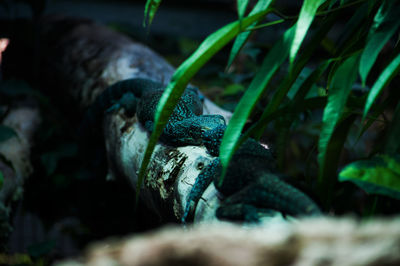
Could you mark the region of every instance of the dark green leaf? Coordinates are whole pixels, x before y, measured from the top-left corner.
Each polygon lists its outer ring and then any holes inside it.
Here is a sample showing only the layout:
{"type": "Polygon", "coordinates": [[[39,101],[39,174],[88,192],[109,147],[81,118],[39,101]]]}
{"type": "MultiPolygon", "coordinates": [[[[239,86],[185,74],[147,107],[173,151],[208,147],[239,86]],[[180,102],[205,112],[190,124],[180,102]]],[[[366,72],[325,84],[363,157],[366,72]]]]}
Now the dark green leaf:
{"type": "Polygon", "coordinates": [[[144,27],[149,26],[150,26],[154,18],[156,12],[161,2],[161,0],[147,0],[145,7],[143,25],[144,27]]]}
{"type": "Polygon", "coordinates": [[[228,68],[230,67],[244,45],[247,41],[250,36],[251,32],[252,31],[247,31],[239,34],[236,38],[232,47],[229,57],[227,67],[228,68]]]}
{"type": "Polygon", "coordinates": [[[393,0],[384,1],[384,2],[375,17],[374,21],[375,25],[372,26],[373,29],[368,38],[368,42],[365,47],[360,60],[359,72],[362,80],[363,85],[365,86],[366,80],[370,71],[378,56],[378,55],[384,46],[393,35],[396,31],[400,25],[400,6],[393,6],[393,0]],[[389,1],[392,4],[388,4],[389,1]],[[382,10],[383,8],[388,10],[382,10]]]}
{"type": "MultiPolygon", "coordinates": [[[[210,58],[226,45],[230,41],[240,33],[241,29],[246,28],[266,15],[269,11],[266,6],[265,10],[249,16],[241,20],[229,24],[207,37],[199,47],[175,72],[169,84],[165,90],[158,104],[155,116],[155,127],[150,137],[141,166],[138,178],[137,187],[137,191],[140,191],[141,185],[143,182],[147,167],[153,151],[158,139],[167,123],[169,118],[186,87],[189,81],[210,58]]],[[[137,192],[137,197],[140,195],[137,192]]]]}
{"type": "Polygon", "coordinates": [[[393,157],[384,154],[382,155],[378,155],[369,160],[362,160],[354,162],[346,166],[339,174],[339,180],[343,182],[348,181],[352,182],[370,194],[376,194],[383,195],[400,200],[400,161],[398,157],[393,157]]]}
{"type": "Polygon", "coordinates": [[[241,142],[249,136],[254,136],[255,139],[259,139],[267,126],[267,123],[261,123],[261,121],[270,121],[266,118],[277,109],[284,99],[289,90],[296,80],[301,71],[306,65],[309,61],[315,50],[319,45],[321,41],[334,24],[339,13],[335,12],[326,19],[323,24],[317,31],[313,36],[307,47],[301,55],[296,61],[292,68],[290,75],[287,75],[283,81],[276,90],[271,100],[268,104],[261,117],[254,127],[253,127],[242,137],[241,142]]]}
{"type": "MultiPolygon", "coordinates": [[[[232,47],[230,55],[228,61],[227,68],[229,68],[241,50],[248,39],[251,33],[251,31],[247,31],[240,33],[236,38],[232,47]]],[[[271,4],[272,0],[259,0],[258,2],[252,10],[249,15],[252,15],[266,9],[271,4]]],[[[252,24],[255,25],[256,23],[252,24]]]]}
{"type": "Polygon", "coordinates": [[[304,0],[300,13],[299,18],[296,24],[296,28],[295,33],[290,50],[290,63],[292,64],[302,43],[315,16],[316,12],[319,7],[325,0],[304,0]]]}
{"type": "Polygon", "coordinates": [[[334,130],[329,141],[325,147],[325,155],[322,162],[321,160],[319,165],[323,165],[323,168],[320,167],[320,172],[319,174],[322,180],[319,184],[319,189],[320,197],[323,203],[326,207],[330,206],[331,202],[333,196],[334,186],[337,180],[337,173],[340,157],[341,154],[350,129],[354,122],[357,116],[353,114],[344,113],[337,124],[337,126],[334,130]]]}
{"type": "Polygon", "coordinates": [[[11,128],[7,126],[1,125],[0,126],[0,143],[9,139],[15,136],[17,136],[17,134],[14,129],[11,128]]]}
{"type": "Polygon", "coordinates": [[[237,2],[238,16],[240,20],[243,18],[249,2],[249,0],[237,0],[237,2]]]}
{"type": "Polygon", "coordinates": [[[336,3],[337,2],[339,1],[337,0],[331,0],[329,4],[328,9],[329,11],[336,3]]]}
{"type": "Polygon", "coordinates": [[[324,179],[323,173],[327,172],[324,168],[329,167],[329,162],[325,159],[329,154],[327,152],[330,141],[335,128],[342,114],[354,82],[357,76],[357,66],[359,58],[359,54],[355,54],[347,59],[339,66],[332,79],[332,81],[328,95],[328,102],[324,110],[323,117],[323,122],[319,142],[319,149],[318,158],[320,170],[319,173],[319,180],[320,184],[329,181],[324,179]]]}
{"type": "Polygon", "coordinates": [[[400,102],[399,102],[396,107],[392,121],[388,130],[387,136],[386,139],[385,147],[384,149],[386,154],[392,155],[397,153],[400,146],[400,102]]]}
{"type": "Polygon", "coordinates": [[[375,82],[370,91],[366,102],[363,115],[363,119],[361,120],[364,120],[370,109],[372,105],[382,90],[382,89],[386,87],[393,78],[398,72],[400,69],[400,54],[394,58],[388,66],[384,69],[375,82]]]}
{"type": "Polygon", "coordinates": [[[243,128],[248,118],[273,75],[287,58],[291,41],[293,37],[294,26],[286,31],[282,39],[274,45],[266,57],[261,67],[238,104],[226,130],[221,143],[220,152],[220,159],[223,167],[222,176],[223,177],[230,159],[237,148],[239,139],[243,128]]]}
{"type": "Polygon", "coordinates": [[[245,91],[245,87],[243,85],[239,84],[231,84],[226,87],[222,95],[224,96],[228,96],[235,95],[241,92],[245,91]]]}
{"type": "Polygon", "coordinates": [[[340,52],[344,50],[343,46],[347,43],[350,38],[356,35],[355,33],[362,29],[362,24],[365,20],[366,17],[368,13],[368,6],[367,4],[363,4],[358,8],[357,9],[353,16],[347,21],[343,28],[336,46],[337,47],[336,52],[340,52]]]}

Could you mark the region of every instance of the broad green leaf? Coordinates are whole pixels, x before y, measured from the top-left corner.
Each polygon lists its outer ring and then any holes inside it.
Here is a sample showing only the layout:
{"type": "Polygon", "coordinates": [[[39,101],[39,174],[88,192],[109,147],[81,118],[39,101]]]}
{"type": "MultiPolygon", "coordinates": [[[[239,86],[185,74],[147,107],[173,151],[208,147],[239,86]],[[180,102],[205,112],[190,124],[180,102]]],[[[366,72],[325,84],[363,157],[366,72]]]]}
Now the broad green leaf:
{"type": "MultiPolygon", "coordinates": [[[[390,10],[384,11],[380,11],[375,17],[374,23],[379,25],[377,26],[371,26],[376,28],[368,38],[368,41],[362,54],[360,61],[359,71],[361,78],[363,86],[365,86],[368,75],[380,52],[384,46],[394,34],[400,25],[400,6],[385,5],[386,1],[381,5],[384,6],[384,5],[390,10]]],[[[390,3],[393,3],[394,1],[389,0],[390,3]]]]}
{"type": "MultiPolygon", "coordinates": [[[[153,151],[158,139],[162,133],[163,129],[167,123],[170,116],[190,80],[206,62],[229,42],[240,33],[241,29],[246,28],[263,17],[270,11],[266,9],[235,22],[229,24],[220,29],[206,38],[196,51],[176,70],[170,82],[166,88],[158,104],[155,116],[155,127],[150,137],[141,166],[138,178],[137,191],[139,192],[153,151]]],[[[138,198],[139,193],[137,193],[138,198]]]]}
{"type": "Polygon", "coordinates": [[[292,43],[290,50],[290,63],[293,63],[299,49],[315,16],[316,12],[318,8],[325,0],[304,0],[296,26],[295,34],[292,43]]]}
{"type": "Polygon", "coordinates": [[[17,134],[14,129],[11,128],[7,126],[1,125],[0,126],[0,143],[9,139],[15,136],[17,136],[17,134]]]}
{"type": "Polygon", "coordinates": [[[393,118],[388,131],[386,139],[385,148],[385,153],[392,155],[397,153],[400,146],[400,102],[399,102],[396,107],[393,118]]]}
{"type": "Polygon", "coordinates": [[[384,88],[385,88],[398,72],[400,69],[400,54],[399,54],[390,62],[388,66],[384,69],[375,82],[370,91],[365,105],[363,116],[363,122],[372,105],[382,90],[384,88]]]}
{"type": "Polygon", "coordinates": [[[4,182],[4,176],[1,170],[0,173],[0,191],[2,189],[4,182]]]}
{"type": "Polygon", "coordinates": [[[149,26],[150,26],[154,18],[156,12],[161,2],[161,0],[147,0],[145,7],[143,25],[144,27],[149,26]]]}
{"type": "Polygon", "coordinates": [[[273,47],[265,58],[262,65],[238,104],[222,139],[220,150],[220,158],[223,168],[221,180],[221,183],[226,172],[226,168],[238,145],[238,141],[240,137],[243,128],[248,118],[258,101],[260,97],[265,90],[267,85],[276,71],[287,58],[291,41],[293,37],[294,26],[286,31],[283,37],[273,47]]]}
{"type": "MultiPolygon", "coordinates": [[[[236,38],[232,47],[228,61],[227,68],[229,68],[237,56],[244,45],[247,41],[251,34],[251,31],[247,31],[240,33],[236,38]]],[[[259,0],[252,10],[249,14],[249,16],[250,16],[268,8],[272,1],[273,0],[259,0]]],[[[256,23],[252,24],[256,26],[256,23]]],[[[239,2],[241,0],[238,0],[238,4],[239,2]]]]}
{"type": "Polygon", "coordinates": [[[339,179],[341,182],[348,181],[352,182],[361,188],[369,194],[376,194],[383,195],[400,200],[400,161],[398,157],[392,157],[383,153],[382,155],[378,155],[368,160],[362,160],[354,162],[346,166],[339,174],[339,179]]]}
{"type": "Polygon", "coordinates": [[[243,18],[247,8],[249,1],[250,0],[237,0],[237,2],[238,16],[240,20],[243,18]]]}
{"type": "Polygon", "coordinates": [[[319,162],[319,182],[321,184],[329,180],[323,180],[323,173],[325,172],[325,168],[329,166],[329,162],[326,161],[326,157],[330,154],[327,153],[328,146],[335,128],[343,112],[349,95],[357,76],[357,66],[359,58],[359,54],[355,54],[347,59],[339,66],[332,79],[332,83],[328,95],[328,102],[324,110],[322,122],[322,127],[319,140],[318,160],[319,162]]]}

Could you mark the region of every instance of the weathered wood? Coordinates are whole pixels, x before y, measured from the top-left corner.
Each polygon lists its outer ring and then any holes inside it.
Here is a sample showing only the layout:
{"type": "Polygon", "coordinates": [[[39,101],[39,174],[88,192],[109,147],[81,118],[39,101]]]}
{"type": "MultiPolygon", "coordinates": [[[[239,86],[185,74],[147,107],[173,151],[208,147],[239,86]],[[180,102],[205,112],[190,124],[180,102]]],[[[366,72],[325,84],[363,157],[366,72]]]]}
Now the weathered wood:
{"type": "MultiPolygon", "coordinates": [[[[120,80],[131,78],[147,78],[167,84],[174,71],[173,67],[157,54],[144,45],[135,42],[122,35],[102,26],[87,20],[75,20],[66,18],[52,17],[45,20],[41,41],[43,49],[42,79],[57,85],[59,92],[66,93],[84,109],[108,86],[120,80]]],[[[141,196],[146,204],[161,215],[173,213],[179,221],[189,192],[198,174],[212,159],[203,146],[170,147],[160,143],[156,147],[148,171],[148,177],[141,192],[141,196]]],[[[123,177],[128,179],[135,189],[137,176],[148,140],[149,135],[137,121],[135,117],[126,117],[121,109],[119,113],[106,116],[104,120],[104,135],[106,146],[110,178],[123,177]]],[[[218,192],[210,186],[199,205],[195,220],[199,221],[214,219],[214,212],[219,203],[218,192]]],[[[230,113],[218,107],[207,99],[204,104],[204,113],[220,113],[229,121],[230,113]]]]}
{"type": "Polygon", "coordinates": [[[400,219],[375,219],[362,223],[350,218],[325,218],[307,219],[291,224],[271,224],[267,227],[255,227],[247,229],[230,224],[218,224],[203,226],[197,226],[188,230],[176,227],[168,227],[150,233],[133,236],[127,239],[115,241],[106,241],[92,245],[80,261],[72,261],[55,264],[59,266],[107,265],[203,265],[229,266],[242,265],[255,266],[302,265],[312,266],[323,265],[359,266],[388,265],[400,265],[400,219]]]}

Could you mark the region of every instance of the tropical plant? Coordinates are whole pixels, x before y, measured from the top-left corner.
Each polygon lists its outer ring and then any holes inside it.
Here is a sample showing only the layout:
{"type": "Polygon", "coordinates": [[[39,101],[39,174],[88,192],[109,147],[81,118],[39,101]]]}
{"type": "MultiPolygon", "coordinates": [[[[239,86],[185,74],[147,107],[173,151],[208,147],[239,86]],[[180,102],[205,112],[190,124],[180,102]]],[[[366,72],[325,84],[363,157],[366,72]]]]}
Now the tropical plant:
{"type": "MultiPolygon", "coordinates": [[[[397,156],[400,144],[400,109],[399,94],[388,86],[396,76],[400,68],[400,46],[398,40],[400,7],[399,1],[389,0],[378,1],[370,0],[305,0],[296,16],[285,16],[276,6],[280,1],[258,0],[249,12],[249,0],[237,0],[238,20],[223,27],[206,38],[192,55],[178,67],[160,101],[155,118],[155,128],[149,142],[140,172],[138,186],[143,182],[147,166],[156,143],[171,113],[191,78],[220,50],[234,40],[228,62],[228,66],[232,64],[252,33],[266,27],[272,27],[277,24],[290,25],[265,55],[262,62],[238,104],[223,137],[220,149],[220,159],[225,170],[233,154],[240,144],[248,137],[259,139],[270,123],[275,122],[275,130],[279,132],[277,144],[277,156],[280,166],[284,166],[284,146],[288,143],[289,133],[294,124],[302,114],[320,110],[322,117],[320,123],[317,160],[318,164],[317,191],[325,208],[329,209],[334,196],[334,187],[337,181],[352,181],[369,193],[376,193],[397,199],[400,192],[400,164],[397,156]],[[392,121],[384,121],[385,139],[370,153],[361,155],[359,159],[371,157],[379,153],[368,165],[375,171],[366,170],[366,162],[354,162],[338,174],[341,155],[351,132],[355,130],[360,139],[386,112],[392,115],[392,121]],[[270,99],[263,109],[263,113],[249,129],[244,131],[245,124],[254,114],[254,109],[265,95],[270,99]],[[328,34],[333,28],[340,29],[340,36],[335,38],[328,34]],[[265,22],[267,14],[273,14],[281,19],[265,22]],[[317,49],[324,51],[323,56],[313,57],[317,49]],[[344,26],[340,26],[344,18],[349,18],[344,26]]],[[[150,26],[161,0],[148,0],[145,9],[145,25],[150,26]]]]}

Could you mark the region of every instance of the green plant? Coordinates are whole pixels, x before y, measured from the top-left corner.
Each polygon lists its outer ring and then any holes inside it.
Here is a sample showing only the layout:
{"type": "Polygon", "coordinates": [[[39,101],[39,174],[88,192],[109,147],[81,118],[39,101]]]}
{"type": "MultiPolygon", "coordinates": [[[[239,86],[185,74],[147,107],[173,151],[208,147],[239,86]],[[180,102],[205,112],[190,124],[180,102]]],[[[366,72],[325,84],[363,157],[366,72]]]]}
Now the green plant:
{"type": "MultiPolygon", "coordinates": [[[[284,145],[289,142],[290,131],[301,113],[322,110],[318,144],[318,193],[325,208],[329,209],[334,196],[334,187],[338,180],[338,171],[341,155],[353,129],[357,129],[359,138],[368,131],[369,127],[385,112],[392,112],[391,108],[395,105],[392,122],[384,121],[386,135],[384,143],[370,154],[363,154],[359,157],[368,157],[380,152],[392,156],[398,154],[400,142],[400,103],[395,98],[399,95],[388,87],[400,68],[399,42],[394,39],[400,25],[400,8],[399,1],[387,0],[380,1],[368,0],[304,0],[301,8],[296,16],[287,16],[275,7],[275,0],[259,0],[247,15],[245,15],[250,1],[238,0],[238,20],[220,29],[206,38],[196,51],[177,69],[159,104],[155,118],[156,124],[147,149],[140,172],[138,186],[143,182],[145,171],[156,142],[185,87],[200,68],[233,39],[235,39],[228,61],[228,66],[232,64],[253,31],[285,22],[291,24],[279,39],[266,54],[257,72],[239,102],[224,135],[220,149],[220,159],[225,170],[237,147],[248,137],[260,138],[270,123],[275,122],[276,130],[280,132],[277,144],[279,165],[284,166],[284,145]],[[263,108],[263,113],[247,131],[243,132],[245,124],[254,113],[254,109],[266,94],[270,101],[263,108]],[[341,29],[340,37],[333,39],[327,35],[333,27],[337,27],[341,17],[350,18],[341,29]],[[268,13],[273,13],[282,19],[262,24],[268,13]],[[318,48],[324,50],[324,55],[316,59],[313,55],[318,48]],[[283,76],[275,85],[270,83],[278,72],[283,76]],[[308,69],[305,79],[300,76],[308,69]],[[387,51],[382,57],[384,46],[387,51]],[[304,44],[307,36],[307,45],[304,44]]],[[[149,26],[161,1],[147,0],[145,16],[149,26]]],[[[375,177],[363,181],[380,185],[375,177]]],[[[393,192],[384,194],[393,198],[393,192]]],[[[399,193],[400,187],[391,188],[399,193]]],[[[342,177],[340,181],[348,180],[342,177]]]]}

